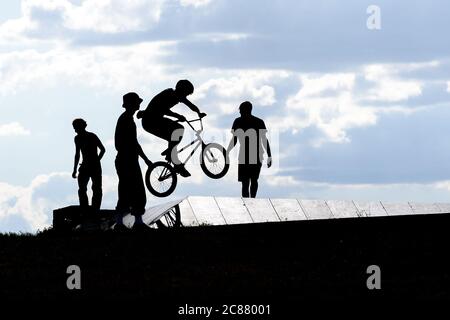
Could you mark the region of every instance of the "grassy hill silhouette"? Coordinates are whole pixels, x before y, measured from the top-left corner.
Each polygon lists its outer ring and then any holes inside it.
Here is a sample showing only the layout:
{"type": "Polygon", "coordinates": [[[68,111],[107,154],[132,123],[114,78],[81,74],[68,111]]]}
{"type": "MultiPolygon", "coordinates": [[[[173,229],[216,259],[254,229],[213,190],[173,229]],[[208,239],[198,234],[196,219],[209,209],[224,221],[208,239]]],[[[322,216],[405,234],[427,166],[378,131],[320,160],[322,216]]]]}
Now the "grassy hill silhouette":
{"type": "Polygon", "coordinates": [[[183,303],[205,301],[223,303],[231,300],[236,301],[283,302],[307,299],[343,299],[424,298],[450,298],[450,263],[448,258],[450,214],[344,219],[203,227],[157,230],[147,233],[120,233],[108,232],[57,234],[50,230],[34,235],[0,235],[0,297],[12,299],[65,299],[69,300],[110,299],[156,299],[183,303]],[[69,265],[79,265],[82,273],[82,288],[79,292],[66,289],[66,270],[69,265]],[[378,265],[381,269],[382,290],[377,291],[367,290],[367,267],[371,265],[378,265]]]}

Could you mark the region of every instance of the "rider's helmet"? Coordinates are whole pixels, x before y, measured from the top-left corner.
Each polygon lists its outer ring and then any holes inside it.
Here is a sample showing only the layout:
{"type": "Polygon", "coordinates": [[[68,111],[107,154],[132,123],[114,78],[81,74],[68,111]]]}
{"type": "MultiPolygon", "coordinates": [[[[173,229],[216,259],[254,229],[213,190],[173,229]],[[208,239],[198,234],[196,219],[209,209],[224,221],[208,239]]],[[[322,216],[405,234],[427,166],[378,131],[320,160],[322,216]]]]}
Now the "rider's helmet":
{"type": "Polygon", "coordinates": [[[194,87],[192,83],[188,80],[184,79],[185,80],[179,80],[176,85],[176,91],[182,94],[187,96],[193,93],[194,91],[194,87]]]}

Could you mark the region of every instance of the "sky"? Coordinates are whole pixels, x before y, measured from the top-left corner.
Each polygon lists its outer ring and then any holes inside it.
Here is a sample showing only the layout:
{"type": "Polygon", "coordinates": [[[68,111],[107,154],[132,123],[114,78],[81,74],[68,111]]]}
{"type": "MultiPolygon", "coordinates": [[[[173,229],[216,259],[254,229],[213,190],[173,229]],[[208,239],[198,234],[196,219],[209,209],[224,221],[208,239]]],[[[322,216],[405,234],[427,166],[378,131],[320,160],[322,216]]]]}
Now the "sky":
{"type": "MultiPolygon", "coordinates": [[[[88,122],[87,130],[96,133],[108,150],[103,160],[104,208],[114,208],[117,200],[117,178],[114,166],[115,151],[113,143],[114,127],[120,114],[123,94],[135,90],[144,100],[143,107],[159,92],[176,84],[178,79],[189,79],[196,88],[190,100],[206,113],[204,139],[226,145],[240,102],[248,100],[254,104],[254,114],[266,121],[273,150],[273,168],[263,168],[258,197],[317,199],[434,202],[450,202],[450,128],[450,43],[446,34],[450,27],[450,2],[443,0],[416,1],[358,0],[341,1],[333,0],[41,0],[2,1],[0,10],[0,232],[34,232],[50,226],[53,209],[77,203],[77,183],[71,176],[74,152],[72,119],[82,117],[88,122]]],[[[230,171],[222,180],[211,180],[202,173],[196,156],[187,166],[193,177],[181,180],[170,199],[193,195],[218,196],[240,196],[235,153],[230,171]]],[[[166,143],[144,132],[137,121],[140,142],[152,161],[160,160],[166,143]]],[[[181,105],[174,109],[190,119],[196,115],[181,105]]],[[[148,193],[147,207],[168,199],[158,199],[148,193]]],[[[183,142],[189,141],[189,131],[183,142]]]]}

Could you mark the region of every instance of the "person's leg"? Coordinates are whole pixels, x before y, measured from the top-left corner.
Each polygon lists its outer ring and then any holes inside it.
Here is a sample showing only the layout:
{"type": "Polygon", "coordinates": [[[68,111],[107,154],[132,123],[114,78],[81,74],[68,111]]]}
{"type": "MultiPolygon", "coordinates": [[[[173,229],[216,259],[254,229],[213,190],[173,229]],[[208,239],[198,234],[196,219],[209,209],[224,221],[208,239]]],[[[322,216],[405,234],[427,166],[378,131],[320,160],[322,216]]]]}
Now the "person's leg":
{"type": "Polygon", "coordinates": [[[142,216],[145,212],[146,200],[146,192],[141,169],[138,161],[132,165],[133,172],[130,172],[130,176],[132,177],[132,194],[131,203],[132,213],[135,217],[135,224],[143,224],[142,216]]]}
{"type": "Polygon", "coordinates": [[[251,180],[250,185],[250,194],[251,198],[255,198],[257,194],[258,188],[258,178],[254,178],[254,176],[251,180]]]}
{"type": "Polygon", "coordinates": [[[98,169],[93,173],[91,177],[92,181],[92,189],[93,193],[92,202],[92,207],[97,210],[100,210],[101,206],[102,198],[102,173],[101,169],[102,168],[98,169]]]}
{"type": "Polygon", "coordinates": [[[78,185],[79,189],[78,190],[79,202],[81,207],[88,207],[89,205],[87,194],[87,187],[89,180],[89,176],[86,171],[82,168],[80,168],[78,176],[78,185]]]}
{"type": "Polygon", "coordinates": [[[126,161],[122,160],[116,158],[115,162],[117,174],[119,179],[118,186],[118,199],[116,207],[117,214],[116,217],[116,222],[119,224],[123,224],[123,215],[130,212],[130,196],[129,192],[131,192],[130,187],[129,175],[127,173],[127,165],[126,161]]]}
{"type": "Polygon", "coordinates": [[[245,198],[249,198],[249,193],[250,179],[244,179],[241,181],[242,185],[242,197],[245,198]]]}
{"type": "Polygon", "coordinates": [[[241,193],[242,197],[247,198],[249,197],[249,192],[250,180],[247,175],[246,165],[241,163],[239,163],[238,166],[238,181],[241,182],[242,189],[241,193]]]}
{"type": "Polygon", "coordinates": [[[168,143],[168,148],[161,153],[166,156],[167,160],[170,160],[175,163],[179,163],[178,153],[175,147],[181,142],[184,132],[184,127],[180,124],[168,118],[162,117],[156,119],[144,119],[142,123],[145,130],[151,134],[167,141],[168,143]],[[172,149],[174,151],[172,154],[172,149]]]}
{"type": "Polygon", "coordinates": [[[257,165],[252,165],[251,175],[250,179],[251,183],[250,188],[250,194],[252,198],[255,198],[257,194],[258,188],[258,180],[260,175],[261,169],[261,165],[259,164],[255,164],[257,165]]]}
{"type": "Polygon", "coordinates": [[[170,136],[168,149],[169,153],[171,156],[171,161],[176,165],[182,164],[181,163],[180,159],[179,161],[177,146],[182,140],[184,133],[184,127],[178,123],[171,121],[170,125],[168,125],[168,132],[170,132],[170,136]]]}

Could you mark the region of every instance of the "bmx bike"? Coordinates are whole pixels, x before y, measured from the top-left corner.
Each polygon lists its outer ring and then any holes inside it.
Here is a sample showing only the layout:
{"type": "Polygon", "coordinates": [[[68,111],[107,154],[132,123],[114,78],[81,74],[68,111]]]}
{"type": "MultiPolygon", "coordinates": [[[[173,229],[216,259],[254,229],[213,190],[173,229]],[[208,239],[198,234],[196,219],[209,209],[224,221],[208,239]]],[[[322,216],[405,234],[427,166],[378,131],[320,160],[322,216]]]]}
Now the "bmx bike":
{"type": "MultiPolygon", "coordinates": [[[[182,163],[184,165],[194,155],[195,151],[201,147],[200,158],[200,166],[203,172],[209,177],[213,179],[218,179],[224,177],[228,171],[229,167],[228,155],[225,148],[221,145],[217,143],[205,143],[202,138],[203,126],[202,117],[185,121],[195,133],[195,139],[177,151],[179,154],[187,149],[192,148],[191,152],[182,163]],[[195,122],[200,122],[200,129],[198,130],[191,124],[195,122]]],[[[177,173],[171,160],[169,155],[166,161],[160,161],[152,163],[147,169],[145,177],[145,182],[148,189],[152,194],[158,197],[167,197],[175,190],[177,183],[177,173]]]]}

